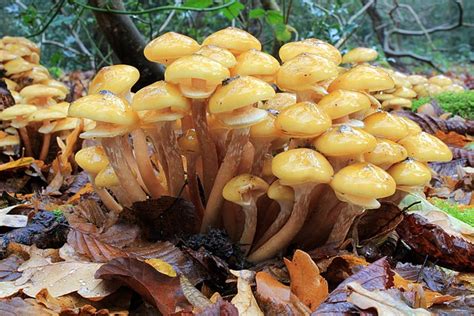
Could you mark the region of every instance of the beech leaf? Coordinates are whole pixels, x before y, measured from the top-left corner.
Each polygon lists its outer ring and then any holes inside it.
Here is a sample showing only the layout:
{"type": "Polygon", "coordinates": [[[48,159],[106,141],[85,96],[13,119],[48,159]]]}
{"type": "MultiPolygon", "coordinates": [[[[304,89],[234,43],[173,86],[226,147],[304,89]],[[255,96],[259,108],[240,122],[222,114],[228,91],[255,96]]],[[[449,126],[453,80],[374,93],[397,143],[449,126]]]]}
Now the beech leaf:
{"type": "Polygon", "coordinates": [[[238,271],[234,270],[229,270],[234,276],[238,277],[237,283],[237,287],[238,291],[232,300],[231,303],[238,309],[239,315],[250,316],[264,315],[260,309],[252,291],[251,284],[254,280],[255,276],[255,272],[248,270],[242,270],[238,271]]]}

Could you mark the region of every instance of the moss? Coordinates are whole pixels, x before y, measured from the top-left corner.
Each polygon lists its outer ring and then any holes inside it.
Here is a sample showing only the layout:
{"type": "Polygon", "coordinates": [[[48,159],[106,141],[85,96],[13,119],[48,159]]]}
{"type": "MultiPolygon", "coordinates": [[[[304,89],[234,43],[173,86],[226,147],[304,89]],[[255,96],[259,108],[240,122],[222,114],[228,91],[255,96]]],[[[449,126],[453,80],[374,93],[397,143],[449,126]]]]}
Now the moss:
{"type": "MultiPolygon", "coordinates": [[[[474,119],[474,90],[467,91],[458,93],[448,92],[442,93],[433,97],[433,99],[437,101],[441,108],[446,111],[465,118],[468,119],[474,119]]],[[[415,110],[422,105],[430,101],[430,97],[424,97],[413,101],[412,110],[416,111],[415,110]]]]}
{"type": "Polygon", "coordinates": [[[452,216],[474,227],[474,206],[464,206],[466,205],[461,206],[457,204],[449,202],[445,200],[437,198],[433,198],[429,200],[433,205],[452,216]]]}

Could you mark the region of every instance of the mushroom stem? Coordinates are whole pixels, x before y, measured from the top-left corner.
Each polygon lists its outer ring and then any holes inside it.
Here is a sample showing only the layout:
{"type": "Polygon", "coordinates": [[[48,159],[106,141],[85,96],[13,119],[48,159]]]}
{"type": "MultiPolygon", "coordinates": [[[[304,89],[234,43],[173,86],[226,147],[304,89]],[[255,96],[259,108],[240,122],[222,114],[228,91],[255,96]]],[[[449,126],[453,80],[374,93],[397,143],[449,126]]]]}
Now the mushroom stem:
{"type": "Polygon", "coordinates": [[[249,205],[243,205],[242,210],[245,215],[245,219],[243,231],[240,239],[239,243],[244,254],[247,255],[251,248],[253,240],[255,235],[257,223],[257,207],[256,202],[254,198],[252,198],[249,205]]]}
{"type": "Polygon", "coordinates": [[[255,149],[254,160],[251,173],[255,175],[260,177],[262,173],[264,162],[265,161],[264,157],[265,155],[269,150],[271,146],[271,141],[267,141],[263,142],[255,141],[253,144],[255,149]]]}
{"type": "Polygon", "coordinates": [[[161,142],[161,138],[158,130],[156,129],[146,129],[145,131],[146,135],[150,138],[154,148],[159,164],[160,164],[168,186],[169,181],[168,176],[168,170],[169,170],[167,161],[166,157],[164,153],[163,147],[161,142]]]}
{"type": "Polygon", "coordinates": [[[32,146],[31,143],[26,127],[20,127],[18,130],[24,146],[26,156],[31,157],[33,156],[32,146]]]}
{"type": "MultiPolygon", "coordinates": [[[[111,165],[120,181],[121,186],[124,190],[129,196],[132,203],[137,201],[141,201],[146,200],[146,194],[142,189],[135,176],[128,165],[126,158],[123,151],[123,146],[124,142],[122,138],[128,136],[115,136],[117,137],[103,138],[102,140],[102,144],[105,150],[111,165]]],[[[130,206],[129,204],[124,206],[130,206]]]]}
{"type": "Polygon", "coordinates": [[[365,208],[349,203],[347,203],[340,212],[336,222],[331,232],[327,241],[327,244],[333,244],[337,247],[341,245],[345,240],[348,233],[355,219],[365,211],[365,208]]]}
{"type": "Polygon", "coordinates": [[[124,155],[127,164],[132,172],[136,177],[137,181],[143,190],[146,194],[150,195],[150,193],[147,188],[144,182],[138,167],[136,159],[133,153],[132,147],[130,142],[129,141],[129,136],[128,134],[122,137],[122,151],[124,155]]]}
{"type": "Polygon", "coordinates": [[[117,186],[109,188],[112,192],[115,197],[119,202],[120,204],[125,206],[134,204],[133,203],[133,201],[131,201],[129,196],[123,188],[119,186],[117,186]]]}
{"type": "Polygon", "coordinates": [[[187,173],[188,189],[191,202],[193,203],[198,214],[201,219],[204,213],[204,207],[201,198],[200,194],[198,177],[196,172],[197,156],[194,154],[186,154],[187,166],[187,173]]]}
{"type": "Polygon", "coordinates": [[[200,150],[203,155],[202,157],[203,161],[203,172],[204,176],[203,183],[205,195],[208,200],[210,198],[210,194],[218,172],[218,161],[216,147],[209,132],[206,115],[206,104],[204,100],[200,99],[193,99],[192,110],[192,115],[196,132],[197,138],[201,147],[200,150]]]}
{"type": "MultiPolygon", "coordinates": [[[[224,199],[222,193],[223,188],[228,181],[233,178],[238,169],[240,163],[242,151],[249,138],[249,128],[241,128],[233,131],[231,140],[224,159],[219,169],[207,203],[201,227],[201,232],[204,233],[211,227],[215,227],[219,219],[220,208],[224,199]]],[[[203,151],[204,157],[208,153],[203,151]]],[[[205,165],[204,160],[202,165],[205,165]]]]}
{"type": "Polygon", "coordinates": [[[241,154],[241,159],[238,170],[238,174],[251,173],[253,163],[255,159],[255,150],[251,142],[247,142],[243,149],[242,156],[241,154]]]}
{"type": "Polygon", "coordinates": [[[152,165],[148,155],[148,145],[146,139],[145,132],[141,129],[136,129],[131,133],[133,142],[134,153],[136,160],[137,166],[142,178],[144,183],[152,198],[157,198],[164,194],[165,190],[159,180],[155,175],[155,171],[152,165]]]}
{"type": "Polygon", "coordinates": [[[123,210],[123,208],[106,189],[97,187],[94,182],[93,176],[89,174],[89,181],[92,185],[93,188],[95,192],[99,197],[107,209],[112,212],[118,214],[123,210]]]}
{"type": "Polygon", "coordinates": [[[49,150],[51,139],[51,133],[47,133],[43,135],[43,141],[39,157],[39,160],[44,161],[46,160],[49,150]]]}
{"type": "Polygon", "coordinates": [[[292,213],[283,227],[279,231],[260,247],[249,255],[248,261],[253,262],[260,262],[276,255],[280,251],[287,247],[302,227],[308,213],[311,193],[316,184],[302,184],[293,186],[295,193],[295,202],[292,213]]]}

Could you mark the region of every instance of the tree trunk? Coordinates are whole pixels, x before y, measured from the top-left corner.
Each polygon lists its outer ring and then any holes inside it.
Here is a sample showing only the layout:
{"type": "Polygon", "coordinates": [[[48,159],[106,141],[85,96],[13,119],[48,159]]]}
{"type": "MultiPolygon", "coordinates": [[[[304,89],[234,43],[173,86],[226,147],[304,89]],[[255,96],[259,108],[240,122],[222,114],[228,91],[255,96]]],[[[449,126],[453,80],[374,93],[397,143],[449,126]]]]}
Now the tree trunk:
{"type": "MultiPolygon", "coordinates": [[[[164,75],[164,70],[161,65],[149,61],[144,57],[143,50],[147,43],[131,19],[128,15],[123,15],[93,11],[100,29],[103,33],[118,59],[122,63],[134,66],[140,71],[140,79],[134,87],[134,91],[139,89],[156,81],[163,79],[164,75]]],[[[124,10],[124,6],[122,0],[114,0],[110,1],[100,0],[87,0],[91,6],[102,7],[106,1],[111,9],[124,10]]]]}

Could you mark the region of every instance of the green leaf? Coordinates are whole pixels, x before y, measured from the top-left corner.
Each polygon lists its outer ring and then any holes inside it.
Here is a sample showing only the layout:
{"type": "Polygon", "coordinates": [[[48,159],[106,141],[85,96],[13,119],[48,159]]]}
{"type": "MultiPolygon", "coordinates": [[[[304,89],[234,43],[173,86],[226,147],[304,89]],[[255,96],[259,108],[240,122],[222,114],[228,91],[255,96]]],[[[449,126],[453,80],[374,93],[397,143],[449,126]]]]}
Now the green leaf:
{"type": "Polygon", "coordinates": [[[268,23],[272,25],[283,24],[284,22],[284,18],[280,11],[270,10],[266,12],[266,19],[268,23]]]}
{"type": "Polygon", "coordinates": [[[238,15],[245,7],[243,4],[238,1],[228,7],[223,9],[222,12],[224,16],[230,20],[231,20],[235,19],[238,15]]]}
{"type": "Polygon", "coordinates": [[[285,24],[278,24],[274,26],[275,31],[277,40],[281,41],[282,42],[286,42],[290,40],[291,38],[291,33],[287,28],[285,24]]]}
{"type": "Polygon", "coordinates": [[[249,18],[254,19],[259,18],[263,16],[265,16],[265,10],[260,8],[256,8],[258,9],[252,9],[249,13],[249,18]]]}
{"type": "Polygon", "coordinates": [[[199,8],[205,8],[211,6],[213,2],[212,0],[187,0],[184,2],[184,6],[188,7],[199,8]]]}

